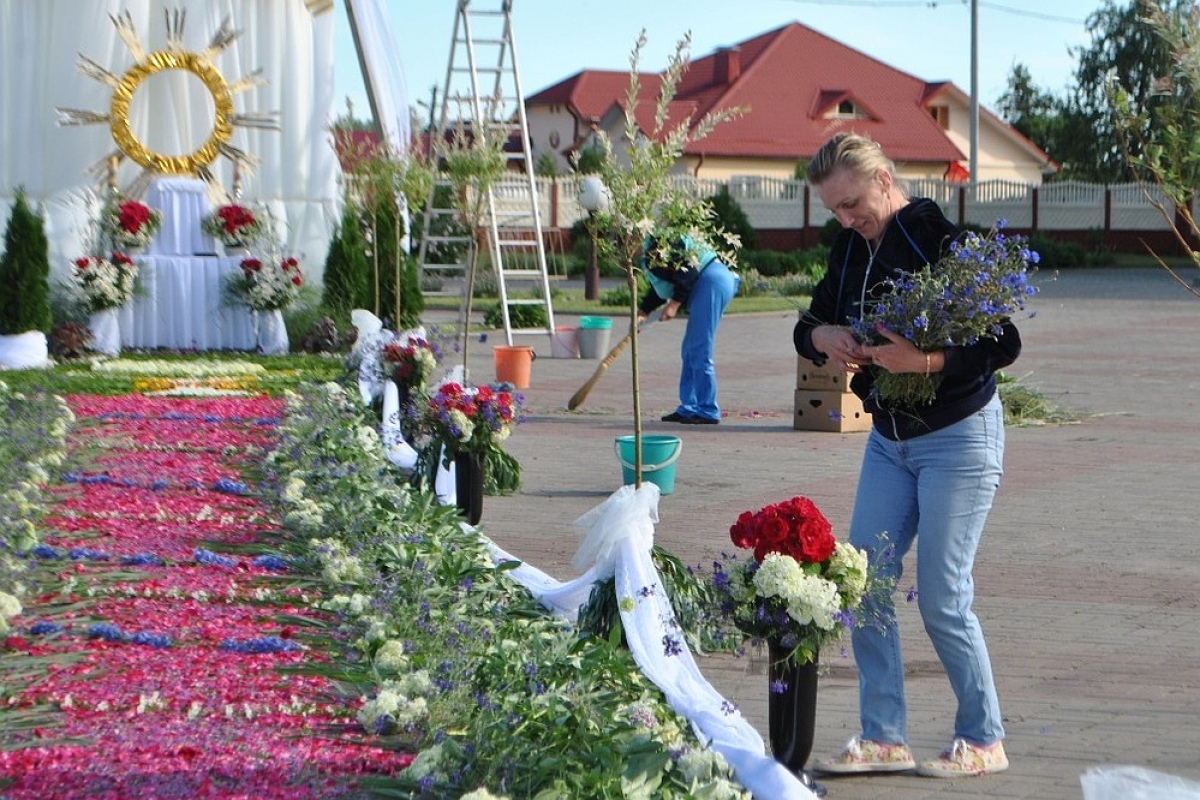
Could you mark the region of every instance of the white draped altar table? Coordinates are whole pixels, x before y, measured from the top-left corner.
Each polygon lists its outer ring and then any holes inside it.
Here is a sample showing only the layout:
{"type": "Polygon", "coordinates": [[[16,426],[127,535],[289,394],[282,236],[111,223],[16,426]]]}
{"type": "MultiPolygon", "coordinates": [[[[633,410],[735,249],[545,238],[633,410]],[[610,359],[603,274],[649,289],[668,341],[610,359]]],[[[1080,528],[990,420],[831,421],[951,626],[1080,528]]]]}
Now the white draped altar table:
{"type": "Polygon", "coordinates": [[[224,298],[226,277],[240,272],[240,257],[146,255],[135,258],[139,271],[140,291],[120,311],[121,345],[125,349],[232,350],[255,351],[257,344],[253,313],[248,307],[226,304],[224,298]]]}

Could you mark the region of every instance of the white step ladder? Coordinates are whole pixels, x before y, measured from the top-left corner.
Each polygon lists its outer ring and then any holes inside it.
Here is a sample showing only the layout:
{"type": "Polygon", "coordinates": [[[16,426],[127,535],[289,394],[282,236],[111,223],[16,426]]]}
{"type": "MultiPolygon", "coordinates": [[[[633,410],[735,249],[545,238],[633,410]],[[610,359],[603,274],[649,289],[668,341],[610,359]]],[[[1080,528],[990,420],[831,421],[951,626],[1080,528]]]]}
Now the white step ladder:
{"type": "MultiPolygon", "coordinates": [[[[511,171],[487,189],[484,212],[492,270],[496,281],[507,344],[512,346],[514,335],[552,335],[555,329],[537,185],[533,169],[531,144],[512,31],[512,0],[502,0],[498,8],[474,9],[471,0],[457,0],[457,12],[440,111],[433,125],[434,142],[443,143],[457,131],[467,133],[483,130],[505,142],[504,154],[509,163],[518,165],[520,172],[511,171]],[[520,306],[542,306],[545,311],[545,327],[514,327],[511,309],[520,306]],[[523,287],[519,297],[510,296],[511,290],[523,287]]],[[[442,177],[435,185],[424,215],[423,234],[418,256],[423,283],[438,282],[443,288],[441,294],[463,293],[462,312],[466,307],[466,260],[451,254],[467,252],[474,242],[462,213],[447,200],[450,181],[442,177]]]]}

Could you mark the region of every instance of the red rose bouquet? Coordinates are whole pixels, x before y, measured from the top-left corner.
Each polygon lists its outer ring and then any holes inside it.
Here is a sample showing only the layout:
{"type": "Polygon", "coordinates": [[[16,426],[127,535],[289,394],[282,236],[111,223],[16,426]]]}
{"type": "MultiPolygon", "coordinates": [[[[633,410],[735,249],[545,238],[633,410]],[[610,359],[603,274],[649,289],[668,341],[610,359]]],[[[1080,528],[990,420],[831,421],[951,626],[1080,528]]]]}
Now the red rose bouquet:
{"type": "Polygon", "coordinates": [[[204,233],[217,239],[227,246],[244,246],[260,238],[264,231],[264,222],[254,211],[247,207],[235,204],[231,204],[219,207],[201,220],[201,227],[204,233]]]}
{"type": "Polygon", "coordinates": [[[114,198],[105,208],[102,224],[103,230],[111,239],[114,246],[119,249],[147,247],[161,226],[161,213],[138,200],[114,198]]]}
{"type": "Polygon", "coordinates": [[[790,658],[799,665],[816,659],[822,646],[838,637],[843,630],[856,624],[855,612],[867,591],[867,553],[834,538],[830,523],[810,499],[798,496],[753,512],[743,512],[730,529],[731,540],[739,547],[753,550],[754,560],[716,565],[714,579],[722,610],[740,630],[757,640],[776,642],[790,651],[790,658]]]}

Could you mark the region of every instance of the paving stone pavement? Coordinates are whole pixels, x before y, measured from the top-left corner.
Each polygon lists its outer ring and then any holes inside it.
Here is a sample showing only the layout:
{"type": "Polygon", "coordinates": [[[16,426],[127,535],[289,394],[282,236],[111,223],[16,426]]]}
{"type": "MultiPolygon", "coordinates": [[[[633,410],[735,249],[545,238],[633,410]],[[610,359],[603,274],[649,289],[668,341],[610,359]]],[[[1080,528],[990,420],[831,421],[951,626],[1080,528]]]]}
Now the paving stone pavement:
{"type": "MultiPolygon", "coordinates": [[[[1079,417],[1074,423],[1008,428],[1005,473],[976,561],[977,609],[987,634],[1007,730],[1008,772],[984,778],[937,780],[906,774],[822,779],[832,800],[947,798],[1082,798],[1080,775],[1092,765],[1132,764],[1200,781],[1200,532],[1195,491],[1200,484],[1200,358],[1200,301],[1160,268],[1080,269],[1053,276],[1043,267],[1035,318],[1019,321],[1025,352],[1007,373],[1079,417]]],[[[790,338],[796,312],[726,316],[719,331],[716,359],[724,418],[719,426],[672,426],[657,419],[674,408],[683,320],[649,326],[640,340],[645,433],[674,433],[684,440],[674,492],[662,498],[656,541],[694,565],[730,548],[727,529],[740,512],[801,493],[813,499],[845,537],[865,435],[792,430],[792,409],[797,364],[790,338]]],[[[578,543],[570,523],[616,490],[621,478],[613,438],[632,432],[630,354],[622,355],[579,410],[567,412],[566,401],[597,367],[597,360],[551,358],[549,341],[524,337],[516,344],[534,344],[538,354],[527,395],[531,418],[506,444],[523,466],[523,491],[510,497],[485,497],[482,529],[507,551],[564,580],[577,575],[569,563],[578,543]]],[[[912,743],[917,759],[935,756],[952,735],[954,700],[913,606],[900,603],[912,743]]],[[[858,730],[856,671],[848,651],[823,653],[814,757],[835,752],[858,730]]],[[[760,657],[702,656],[703,673],[766,735],[765,665],[760,657]]],[[[472,373],[477,380],[491,379],[493,333],[488,344],[473,344],[472,373]]],[[[911,558],[900,588],[911,585],[911,558]]],[[[576,324],[559,314],[558,326],[576,324]]]]}

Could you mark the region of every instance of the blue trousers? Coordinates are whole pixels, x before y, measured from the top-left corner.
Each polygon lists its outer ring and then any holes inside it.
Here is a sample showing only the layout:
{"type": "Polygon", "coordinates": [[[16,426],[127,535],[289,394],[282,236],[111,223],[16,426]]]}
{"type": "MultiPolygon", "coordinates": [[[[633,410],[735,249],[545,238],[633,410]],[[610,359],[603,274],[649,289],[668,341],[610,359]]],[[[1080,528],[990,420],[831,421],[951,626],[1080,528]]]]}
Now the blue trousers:
{"type": "Polygon", "coordinates": [[[688,317],[681,348],[682,365],[679,386],[680,403],[676,412],[684,416],[720,419],[720,411],[717,401],[716,373],[713,359],[717,327],[726,308],[736,293],[740,279],[723,263],[718,260],[709,263],[699,276],[689,296],[687,304],[688,317]]]}
{"type": "MultiPolygon", "coordinates": [[[[957,699],[954,737],[985,746],[1005,738],[989,656],[979,621],[972,609],[974,594],[972,569],[981,534],[1001,477],[1004,442],[1003,412],[997,395],[981,411],[947,428],[904,441],[890,441],[873,430],[868,438],[850,529],[850,543],[869,552],[869,561],[880,575],[894,577],[901,592],[902,559],[915,542],[917,551],[916,581],[918,610],[957,699]]],[[[860,676],[860,714],[863,738],[888,743],[905,743],[908,739],[902,653],[892,596],[864,610],[877,613],[867,626],[852,630],[853,649],[860,676]]]]}

